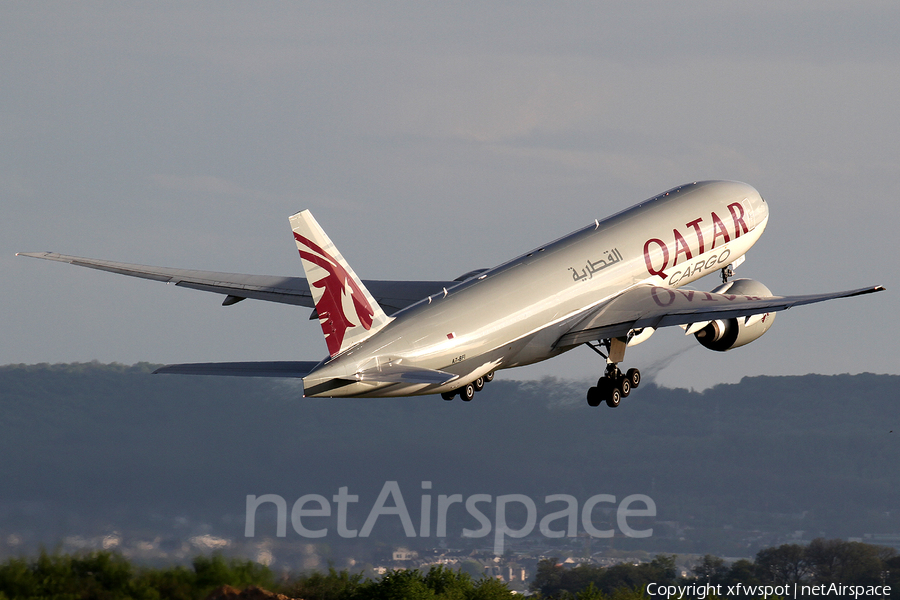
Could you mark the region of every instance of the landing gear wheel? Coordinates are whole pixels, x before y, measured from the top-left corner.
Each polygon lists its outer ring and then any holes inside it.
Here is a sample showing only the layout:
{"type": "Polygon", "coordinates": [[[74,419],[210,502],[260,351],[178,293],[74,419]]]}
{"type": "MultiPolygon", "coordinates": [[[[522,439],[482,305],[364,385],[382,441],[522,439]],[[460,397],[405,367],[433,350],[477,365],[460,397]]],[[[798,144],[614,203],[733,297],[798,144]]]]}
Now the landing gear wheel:
{"type": "Polygon", "coordinates": [[[474,397],[475,393],[475,387],[473,383],[468,383],[459,389],[458,393],[463,401],[467,402],[471,401],[474,397]]]}
{"type": "Polygon", "coordinates": [[[442,399],[446,401],[452,401],[456,394],[456,392],[445,392],[441,394],[442,399]]]}
{"type": "Polygon", "coordinates": [[[617,398],[621,398],[613,380],[607,377],[603,377],[598,380],[596,388],[591,388],[596,390],[595,395],[597,404],[594,406],[599,406],[599,404],[606,401],[609,406],[609,399],[615,391],[617,398]]]}
{"type": "Polygon", "coordinates": [[[609,394],[606,398],[606,403],[608,407],[612,408],[616,408],[619,404],[622,398],[621,391],[617,386],[611,386],[612,388],[609,394]]]}
{"type": "Polygon", "coordinates": [[[484,375],[483,378],[485,383],[489,383],[490,382],[494,379],[494,375],[495,375],[494,371],[490,371],[490,372],[484,375]]]}
{"type": "Polygon", "coordinates": [[[598,407],[603,399],[599,389],[596,387],[590,387],[587,393],[587,402],[589,406],[594,407],[598,407]]]}
{"type": "Polygon", "coordinates": [[[638,388],[641,381],[641,374],[639,370],[635,368],[632,368],[627,371],[625,376],[630,382],[632,388],[638,388]]]}
{"type": "Polygon", "coordinates": [[[619,365],[624,359],[628,338],[624,337],[617,337],[597,340],[593,342],[585,342],[587,346],[606,361],[605,371],[603,375],[597,382],[596,387],[589,388],[587,396],[588,402],[591,406],[596,406],[595,402],[605,401],[609,407],[614,408],[618,406],[623,398],[628,397],[640,384],[642,378],[639,370],[635,368],[628,369],[625,373],[620,372],[619,365]]]}
{"type": "Polygon", "coordinates": [[[479,377],[481,378],[476,379],[473,383],[476,393],[477,392],[481,391],[484,387],[485,383],[485,379],[483,377],[479,377]]]}

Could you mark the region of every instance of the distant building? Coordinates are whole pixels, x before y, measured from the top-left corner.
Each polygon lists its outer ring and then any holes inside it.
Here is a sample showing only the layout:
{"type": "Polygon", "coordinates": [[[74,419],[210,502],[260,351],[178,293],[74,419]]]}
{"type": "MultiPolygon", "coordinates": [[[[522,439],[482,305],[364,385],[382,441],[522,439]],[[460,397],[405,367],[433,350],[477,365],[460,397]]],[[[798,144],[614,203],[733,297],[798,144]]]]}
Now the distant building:
{"type": "Polygon", "coordinates": [[[418,557],[418,552],[412,551],[406,548],[401,547],[395,550],[392,555],[392,559],[395,561],[407,561],[412,560],[418,557]]]}

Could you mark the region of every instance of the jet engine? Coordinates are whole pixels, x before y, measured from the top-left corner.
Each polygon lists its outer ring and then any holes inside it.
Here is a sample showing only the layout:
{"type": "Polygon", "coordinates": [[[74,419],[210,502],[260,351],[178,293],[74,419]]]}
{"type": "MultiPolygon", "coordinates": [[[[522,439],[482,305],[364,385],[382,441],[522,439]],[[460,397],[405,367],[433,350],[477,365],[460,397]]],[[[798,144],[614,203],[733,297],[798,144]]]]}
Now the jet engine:
{"type": "MultiPolygon", "coordinates": [[[[710,321],[694,334],[697,340],[706,348],[717,351],[725,351],[745,345],[761,337],[770,327],[774,321],[775,312],[748,316],[710,321]]],[[[755,296],[772,296],[770,290],[761,283],[750,279],[738,279],[726,283],[711,291],[715,293],[755,296]]]]}

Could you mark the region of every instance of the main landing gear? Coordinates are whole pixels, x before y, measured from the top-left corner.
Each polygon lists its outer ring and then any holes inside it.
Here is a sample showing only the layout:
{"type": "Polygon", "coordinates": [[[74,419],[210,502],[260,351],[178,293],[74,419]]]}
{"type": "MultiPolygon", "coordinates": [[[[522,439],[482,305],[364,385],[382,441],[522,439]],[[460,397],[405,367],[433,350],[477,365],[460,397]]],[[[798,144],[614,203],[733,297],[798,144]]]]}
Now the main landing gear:
{"type": "Polygon", "coordinates": [[[588,343],[586,345],[608,360],[605,374],[597,381],[597,385],[588,389],[587,394],[587,402],[589,406],[596,407],[605,402],[611,408],[617,407],[622,399],[628,397],[633,389],[637,388],[641,381],[641,375],[639,370],[635,368],[628,369],[623,375],[617,365],[624,357],[624,351],[626,344],[626,338],[615,338],[611,340],[604,340],[596,345],[588,343]],[[607,351],[606,355],[598,348],[602,345],[607,351]]]}
{"type": "Polygon", "coordinates": [[[617,407],[622,399],[628,397],[632,390],[639,386],[641,379],[640,371],[633,367],[623,374],[619,370],[615,364],[610,364],[604,376],[598,379],[597,386],[589,388],[587,394],[587,402],[590,407],[598,407],[604,400],[611,409],[617,407]]]}
{"type": "Polygon", "coordinates": [[[451,401],[457,394],[465,402],[471,401],[476,393],[482,390],[485,385],[494,379],[494,370],[483,376],[453,391],[442,393],[441,396],[444,400],[451,401]]]}

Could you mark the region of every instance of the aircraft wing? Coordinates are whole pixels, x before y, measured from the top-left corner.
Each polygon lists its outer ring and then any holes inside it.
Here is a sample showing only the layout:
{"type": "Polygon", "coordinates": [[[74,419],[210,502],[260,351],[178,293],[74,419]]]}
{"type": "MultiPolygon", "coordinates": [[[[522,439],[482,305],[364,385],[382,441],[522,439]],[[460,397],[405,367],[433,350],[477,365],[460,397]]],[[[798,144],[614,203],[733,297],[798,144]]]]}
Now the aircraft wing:
{"type": "Polygon", "coordinates": [[[746,296],[659,287],[645,284],[630,289],[609,301],[590,310],[579,320],[555,343],[555,347],[568,347],[591,341],[626,336],[633,329],[654,328],[757,315],[784,310],[797,306],[839,298],[851,297],[884,290],[883,286],[877,286],[833,293],[792,296],[746,296]]]}
{"type": "MultiPolygon", "coordinates": [[[[165,282],[182,287],[226,295],[223,305],[230,305],[247,298],[290,304],[314,308],[314,304],[306,278],[242,274],[148,266],[72,256],[51,252],[21,253],[17,255],[56,261],[141,278],[165,282]]],[[[439,292],[456,283],[447,281],[402,281],[372,280],[363,282],[387,314],[391,314],[428,296],[439,292]]]]}

